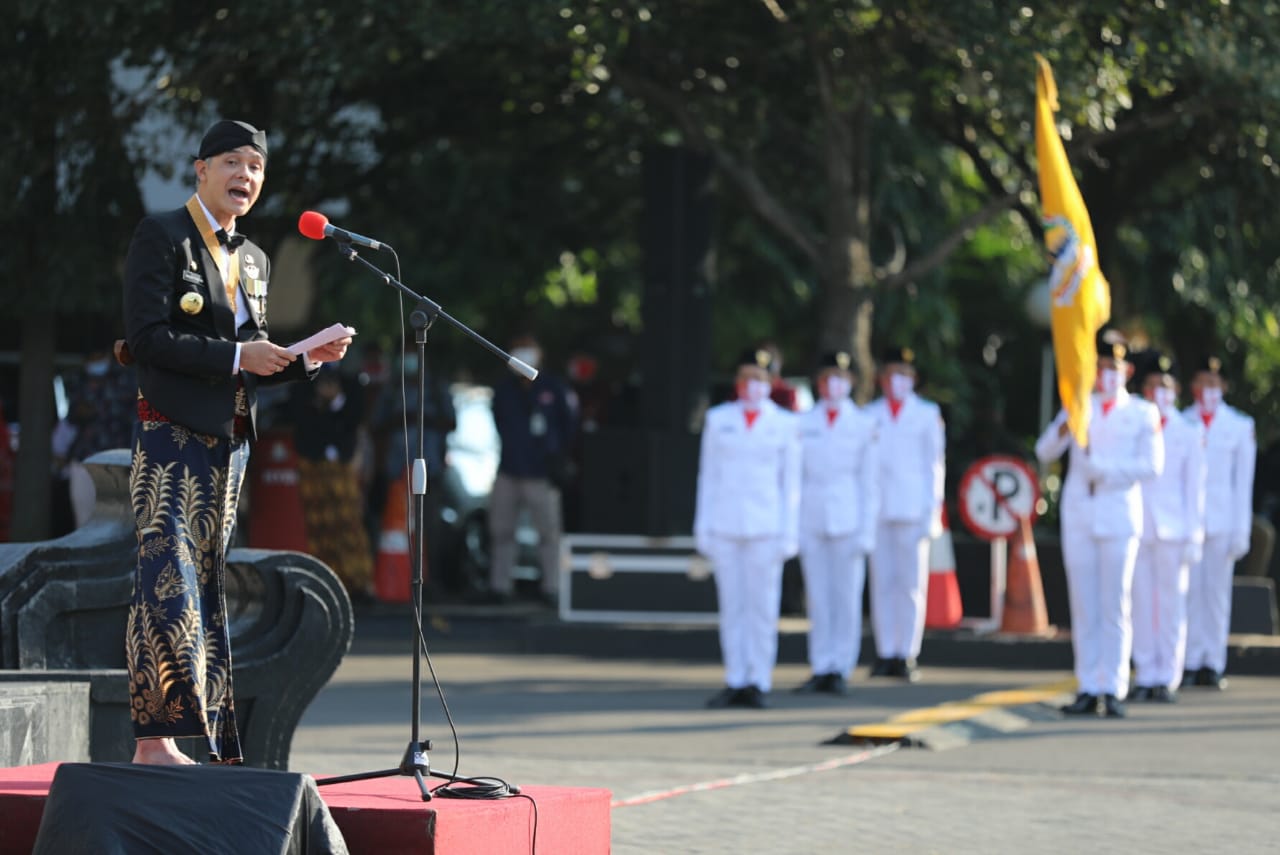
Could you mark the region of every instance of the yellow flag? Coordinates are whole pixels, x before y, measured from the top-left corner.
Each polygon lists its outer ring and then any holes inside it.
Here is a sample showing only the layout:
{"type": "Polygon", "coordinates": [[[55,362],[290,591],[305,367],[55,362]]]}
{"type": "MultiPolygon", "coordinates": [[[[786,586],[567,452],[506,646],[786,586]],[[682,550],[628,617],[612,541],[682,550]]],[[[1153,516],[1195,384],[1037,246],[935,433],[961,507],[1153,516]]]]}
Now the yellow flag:
{"type": "Polygon", "coordinates": [[[1096,377],[1096,334],[1110,317],[1110,289],[1098,266],[1096,244],[1089,216],[1052,116],[1058,109],[1056,85],[1048,62],[1037,53],[1035,134],[1044,236],[1053,263],[1049,278],[1051,301],[1051,328],[1060,395],[1070,431],[1082,447],[1086,447],[1091,393],[1096,377]]]}

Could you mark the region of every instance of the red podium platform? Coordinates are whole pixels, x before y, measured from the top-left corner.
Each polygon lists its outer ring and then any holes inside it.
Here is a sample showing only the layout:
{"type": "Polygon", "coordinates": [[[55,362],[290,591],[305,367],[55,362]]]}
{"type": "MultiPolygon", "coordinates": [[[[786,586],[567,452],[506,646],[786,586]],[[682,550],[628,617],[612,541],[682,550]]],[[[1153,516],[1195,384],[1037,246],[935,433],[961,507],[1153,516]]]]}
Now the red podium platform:
{"type": "MultiPolygon", "coordinates": [[[[319,790],[352,855],[367,853],[382,855],[507,855],[533,853],[535,810],[529,799],[518,796],[501,800],[479,801],[438,798],[423,803],[412,778],[395,777],[324,786],[319,790]]],[[[534,786],[520,788],[536,802],[536,852],[560,855],[606,855],[610,850],[610,792],[605,789],[534,786]]],[[[5,853],[29,853],[34,845],[49,788],[58,763],[0,769],[0,848],[5,853]]]]}

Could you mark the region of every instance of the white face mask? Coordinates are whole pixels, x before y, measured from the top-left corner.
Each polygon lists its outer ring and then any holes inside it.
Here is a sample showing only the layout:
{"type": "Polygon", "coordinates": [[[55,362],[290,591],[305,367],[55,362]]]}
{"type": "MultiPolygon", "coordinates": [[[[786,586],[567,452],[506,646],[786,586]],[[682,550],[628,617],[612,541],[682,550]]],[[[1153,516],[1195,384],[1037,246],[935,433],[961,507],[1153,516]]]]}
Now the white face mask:
{"type": "Polygon", "coordinates": [[[740,393],[740,397],[748,406],[753,408],[757,406],[769,396],[770,390],[770,384],[766,381],[755,379],[747,381],[741,388],[740,393]]]}
{"type": "Polygon", "coordinates": [[[889,379],[889,396],[896,401],[901,401],[908,397],[912,392],[914,388],[914,378],[908,375],[902,374],[892,374],[889,379]]]}
{"type": "Polygon", "coordinates": [[[823,397],[827,402],[834,404],[848,398],[851,392],[851,383],[848,379],[838,376],[831,376],[826,379],[823,397]]]}
{"type": "Polygon", "coordinates": [[[511,356],[523,362],[533,368],[538,368],[540,361],[540,352],[537,348],[531,347],[518,347],[511,350],[511,356]]]}
{"type": "Polygon", "coordinates": [[[1165,387],[1159,387],[1154,390],[1153,397],[1153,402],[1157,407],[1161,413],[1166,415],[1172,412],[1176,408],[1177,396],[1175,390],[1165,387]]]}
{"type": "Polygon", "coordinates": [[[1200,405],[1203,411],[1210,413],[1214,413],[1223,399],[1223,394],[1222,389],[1215,387],[1205,387],[1201,389],[1199,400],[1200,405]]]}
{"type": "Polygon", "coordinates": [[[1114,399],[1118,394],[1123,385],[1122,376],[1121,372],[1115,369],[1102,369],[1099,373],[1098,386],[1098,390],[1102,397],[1107,400],[1114,399]]]}

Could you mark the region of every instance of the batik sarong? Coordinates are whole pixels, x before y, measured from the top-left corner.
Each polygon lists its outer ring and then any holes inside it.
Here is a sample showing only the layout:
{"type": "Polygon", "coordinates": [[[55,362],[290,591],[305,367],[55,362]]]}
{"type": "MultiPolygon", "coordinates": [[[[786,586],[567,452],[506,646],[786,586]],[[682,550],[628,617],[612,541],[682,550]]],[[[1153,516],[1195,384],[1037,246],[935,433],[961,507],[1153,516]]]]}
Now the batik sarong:
{"type": "Polygon", "coordinates": [[[138,540],[138,559],[126,634],[126,655],[130,678],[130,701],[135,737],[206,737],[213,762],[240,762],[242,758],[234,712],[225,587],[225,556],[234,528],[239,493],[249,455],[248,442],[204,435],[167,420],[140,399],[130,483],[138,540]]]}
{"type": "Polygon", "coordinates": [[[373,556],[363,516],[364,501],[355,472],[349,463],[338,461],[312,461],[301,457],[298,462],[300,479],[299,483],[309,552],[329,566],[343,583],[349,594],[367,594],[372,591],[373,556]]]}

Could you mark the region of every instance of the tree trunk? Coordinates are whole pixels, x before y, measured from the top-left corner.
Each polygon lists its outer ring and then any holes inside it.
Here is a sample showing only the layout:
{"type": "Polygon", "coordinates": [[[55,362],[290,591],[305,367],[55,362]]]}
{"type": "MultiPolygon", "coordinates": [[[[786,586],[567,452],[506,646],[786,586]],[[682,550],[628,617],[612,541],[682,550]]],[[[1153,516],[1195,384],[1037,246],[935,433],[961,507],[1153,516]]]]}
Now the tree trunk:
{"type": "Polygon", "coordinates": [[[848,116],[827,116],[826,170],[829,192],[826,220],[827,239],[820,274],[822,291],[820,333],[820,345],[823,350],[843,350],[851,353],[855,367],[858,400],[864,402],[873,395],[875,366],[871,351],[872,322],[874,305],[871,289],[875,278],[870,251],[871,188],[869,162],[870,91],[864,86],[862,94],[848,116]]]}
{"type": "Polygon", "coordinates": [[[48,310],[26,316],[23,327],[19,396],[20,418],[19,448],[15,464],[13,512],[9,539],[16,542],[43,540],[50,536],[52,498],[52,462],[51,439],[54,424],[53,381],[56,324],[53,312],[48,310]]]}

